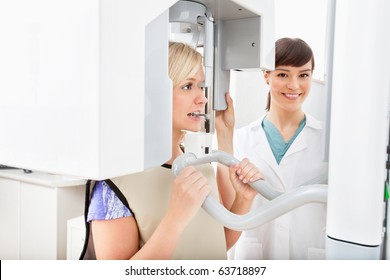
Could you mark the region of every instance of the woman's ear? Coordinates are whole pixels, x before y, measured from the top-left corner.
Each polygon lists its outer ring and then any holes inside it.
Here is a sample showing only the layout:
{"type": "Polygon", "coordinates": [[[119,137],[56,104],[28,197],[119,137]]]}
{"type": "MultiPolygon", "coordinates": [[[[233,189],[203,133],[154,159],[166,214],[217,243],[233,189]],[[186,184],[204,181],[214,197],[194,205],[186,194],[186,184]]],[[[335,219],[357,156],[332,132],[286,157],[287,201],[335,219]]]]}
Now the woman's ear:
{"type": "Polygon", "coordinates": [[[269,71],[263,71],[263,77],[266,84],[269,85],[269,71]]]}

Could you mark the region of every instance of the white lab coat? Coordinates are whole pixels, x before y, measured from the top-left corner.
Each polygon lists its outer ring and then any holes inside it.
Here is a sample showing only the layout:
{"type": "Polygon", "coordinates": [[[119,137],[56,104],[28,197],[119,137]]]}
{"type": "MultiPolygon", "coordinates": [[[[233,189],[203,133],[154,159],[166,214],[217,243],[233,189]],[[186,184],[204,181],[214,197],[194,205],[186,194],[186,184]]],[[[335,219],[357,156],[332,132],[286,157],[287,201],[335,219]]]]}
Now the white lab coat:
{"type": "MultiPolygon", "coordinates": [[[[246,126],[235,131],[234,144],[235,156],[239,159],[247,158],[256,165],[270,184],[279,191],[287,192],[304,184],[308,181],[321,175],[327,179],[327,163],[323,162],[324,141],[322,123],[306,114],[306,124],[286,153],[278,166],[261,124],[265,115],[258,120],[246,126]]],[[[244,231],[236,244],[229,253],[229,258],[240,259],[325,259],[326,211],[326,205],[322,203],[310,203],[295,209],[270,222],[251,230],[244,231]]],[[[269,201],[259,195],[255,199],[252,208],[257,208],[269,201]]]]}

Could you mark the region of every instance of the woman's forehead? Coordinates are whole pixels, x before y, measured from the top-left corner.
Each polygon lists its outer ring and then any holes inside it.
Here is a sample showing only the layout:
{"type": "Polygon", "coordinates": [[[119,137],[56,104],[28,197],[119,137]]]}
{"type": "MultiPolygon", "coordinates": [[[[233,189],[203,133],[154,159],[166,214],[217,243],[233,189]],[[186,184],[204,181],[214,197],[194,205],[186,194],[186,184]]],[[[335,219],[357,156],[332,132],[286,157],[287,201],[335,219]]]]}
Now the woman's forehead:
{"type": "Polygon", "coordinates": [[[308,71],[312,71],[312,65],[310,61],[309,62],[301,66],[284,65],[280,65],[276,67],[274,71],[288,71],[286,72],[295,71],[303,72],[308,71]]]}

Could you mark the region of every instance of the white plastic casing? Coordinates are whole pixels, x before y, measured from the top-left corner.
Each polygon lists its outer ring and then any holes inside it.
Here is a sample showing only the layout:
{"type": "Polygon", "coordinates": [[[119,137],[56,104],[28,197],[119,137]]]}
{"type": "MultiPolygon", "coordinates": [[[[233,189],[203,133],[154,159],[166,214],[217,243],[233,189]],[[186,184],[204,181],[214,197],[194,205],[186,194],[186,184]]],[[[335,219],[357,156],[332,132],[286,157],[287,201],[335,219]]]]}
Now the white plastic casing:
{"type": "Polygon", "coordinates": [[[176,0],[156,0],[149,3],[121,0],[58,0],[54,1],[44,0],[31,1],[25,0],[1,1],[0,10],[0,101],[0,125],[1,129],[0,146],[0,163],[23,168],[98,179],[140,171],[150,166],[162,163],[170,158],[171,148],[171,83],[167,75],[168,9],[176,0]],[[152,84],[144,79],[148,68],[156,72],[150,94],[146,94],[146,85],[152,84]],[[146,153],[150,150],[154,151],[151,159],[146,153]],[[147,35],[148,29],[157,34],[147,35]],[[169,125],[160,129],[162,122],[169,125]]]}
{"type": "MultiPolygon", "coordinates": [[[[390,37],[382,34],[387,34],[390,21],[386,11],[390,10],[390,3],[386,1],[378,1],[376,5],[368,5],[363,1],[350,1],[337,1],[336,12],[336,30],[335,37],[331,119],[329,167],[329,185],[327,227],[327,235],[335,239],[365,246],[379,246],[382,241],[383,211],[386,153],[388,126],[387,120],[390,88],[390,58],[389,54],[390,44],[390,37]]],[[[366,258],[362,255],[357,258],[366,258]]]]}

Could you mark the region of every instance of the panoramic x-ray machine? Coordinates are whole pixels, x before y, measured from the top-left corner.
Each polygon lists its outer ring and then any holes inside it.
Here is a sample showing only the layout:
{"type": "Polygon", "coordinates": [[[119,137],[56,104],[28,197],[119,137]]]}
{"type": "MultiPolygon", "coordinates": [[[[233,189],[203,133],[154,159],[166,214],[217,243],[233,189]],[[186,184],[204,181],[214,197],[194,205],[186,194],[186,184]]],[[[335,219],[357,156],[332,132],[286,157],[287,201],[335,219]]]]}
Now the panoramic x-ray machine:
{"type": "MultiPolygon", "coordinates": [[[[226,108],[224,94],[229,88],[230,70],[272,69],[274,65],[274,4],[272,0],[214,0],[194,1],[158,0],[145,2],[120,0],[78,1],[19,0],[15,1],[1,1],[0,18],[0,78],[0,121],[2,132],[0,140],[0,163],[11,166],[85,178],[104,179],[136,172],[161,164],[170,158],[171,144],[171,129],[170,125],[172,106],[172,84],[167,75],[168,40],[185,41],[203,51],[205,66],[205,88],[209,103],[205,113],[209,116],[204,131],[197,135],[193,146],[190,141],[185,144],[192,151],[175,161],[173,169],[176,175],[186,165],[214,161],[229,165],[238,161],[225,153],[211,150],[208,134],[213,133],[213,111],[226,108]]],[[[328,203],[327,240],[327,258],[384,259],[388,250],[385,246],[386,234],[384,188],[385,177],[388,101],[390,82],[389,38],[382,37],[390,23],[386,13],[390,4],[384,0],[370,7],[363,1],[330,1],[329,55],[327,83],[329,96],[328,109],[329,177],[328,186],[311,182],[293,192],[278,193],[263,180],[252,185],[259,193],[269,199],[269,205],[242,216],[233,215],[211,198],[206,199],[203,208],[223,224],[234,229],[248,229],[262,224],[306,203],[315,202],[328,203]],[[360,32],[350,32],[358,26],[360,32]]]]}
{"type": "MultiPolygon", "coordinates": [[[[382,40],[381,31],[376,28],[374,33],[370,27],[381,26],[388,20],[383,13],[378,10],[389,4],[381,1],[378,7],[371,7],[367,16],[364,2],[338,2],[329,0],[327,48],[328,63],[327,68],[327,83],[328,105],[326,118],[327,132],[327,147],[328,154],[323,157],[330,162],[329,180],[330,198],[328,202],[328,186],[318,184],[325,178],[317,178],[292,192],[282,194],[275,191],[262,180],[252,185],[259,193],[270,200],[266,206],[241,216],[233,215],[211,198],[206,199],[203,208],[224,225],[236,229],[248,229],[262,224],[306,203],[313,202],[328,203],[328,212],[326,251],[327,259],[379,259],[388,258],[388,243],[386,238],[388,189],[385,174],[385,151],[388,128],[389,95],[390,91],[389,87],[390,79],[377,78],[374,73],[357,89],[350,83],[354,78],[350,67],[339,67],[340,62],[345,61],[344,65],[356,65],[356,58],[368,47],[373,49],[378,40],[382,40]],[[365,45],[357,44],[361,37],[352,35],[345,37],[346,31],[358,27],[367,31],[370,39],[365,45]],[[359,94],[363,97],[372,86],[378,94],[378,98],[371,98],[369,102],[364,98],[355,99],[359,94]],[[360,141],[371,144],[372,149],[357,152],[356,144],[360,141]],[[361,170],[367,171],[356,174],[357,164],[350,168],[354,157],[361,165],[361,170]],[[361,127],[365,128],[365,136],[361,138],[361,127]],[[369,110],[367,114],[361,114],[365,109],[369,110]],[[345,139],[354,139],[352,144],[345,139]],[[360,21],[363,14],[366,20],[360,21]],[[361,48],[351,47],[355,44],[361,48]],[[347,52],[348,45],[352,49],[347,52]],[[353,116],[352,120],[346,116],[353,116]],[[377,124],[372,125],[369,120],[377,124]],[[340,92],[344,94],[331,94],[340,92]]],[[[210,32],[210,26],[203,27],[206,80],[206,94],[211,86],[213,97],[213,110],[225,109],[224,94],[228,88],[230,70],[254,68],[271,69],[273,64],[262,63],[266,57],[260,57],[260,65],[254,66],[246,61],[258,61],[256,56],[243,50],[247,41],[239,35],[244,31],[260,25],[252,21],[248,24],[215,21],[216,32],[210,32]],[[211,67],[214,71],[214,84],[208,81],[210,68],[208,42],[214,41],[208,37],[215,35],[215,64],[211,67]],[[237,42],[245,42],[242,46],[237,42]]],[[[176,175],[187,164],[199,164],[212,161],[229,165],[238,161],[219,151],[207,152],[208,142],[206,137],[195,139],[197,149],[180,157],[174,162],[173,169],[176,175]]],[[[380,69],[389,78],[390,62],[389,56],[385,58],[385,64],[377,55],[384,56],[389,44],[388,38],[382,45],[382,51],[367,54],[366,59],[370,60],[369,69],[380,69]]],[[[182,1],[173,6],[170,10],[196,10],[196,3],[182,1]]],[[[261,31],[270,27],[269,23],[263,22],[261,31]]],[[[214,15],[208,10],[205,14],[212,19],[214,15]]],[[[203,37],[194,35],[190,43],[195,44],[193,38],[203,37]]],[[[259,44],[263,46],[269,43],[265,40],[259,44]]],[[[272,10],[263,8],[270,14],[272,10]]],[[[274,55],[271,51],[268,55],[274,55]]]]}
{"type": "MultiPolygon", "coordinates": [[[[188,132],[184,144],[186,148],[186,153],[174,161],[172,169],[176,176],[186,165],[196,165],[211,162],[218,162],[229,166],[229,165],[239,162],[231,156],[220,151],[211,151],[211,143],[208,135],[213,128],[213,110],[221,110],[226,109],[225,94],[229,89],[230,70],[261,69],[274,69],[274,45],[272,16],[251,15],[244,18],[237,17],[243,9],[239,6],[216,10],[213,6],[206,7],[204,4],[190,1],[179,1],[170,8],[170,22],[172,27],[171,40],[186,42],[196,48],[201,47],[204,53],[205,79],[205,86],[206,96],[212,101],[206,111],[208,115],[205,132],[194,135],[188,132]],[[228,18],[216,12],[223,13],[236,14],[236,18],[228,18]],[[269,33],[262,34],[265,28],[269,33]]],[[[308,185],[286,195],[275,191],[265,181],[261,180],[252,185],[258,192],[270,200],[269,205],[258,211],[254,211],[242,216],[231,213],[211,197],[206,198],[203,207],[207,212],[223,224],[231,228],[239,230],[252,228],[265,223],[297,207],[310,202],[326,202],[327,194],[327,186],[319,185],[308,185]]],[[[269,1],[263,1],[258,6],[258,14],[266,12],[273,15],[273,4],[269,1]]]]}

